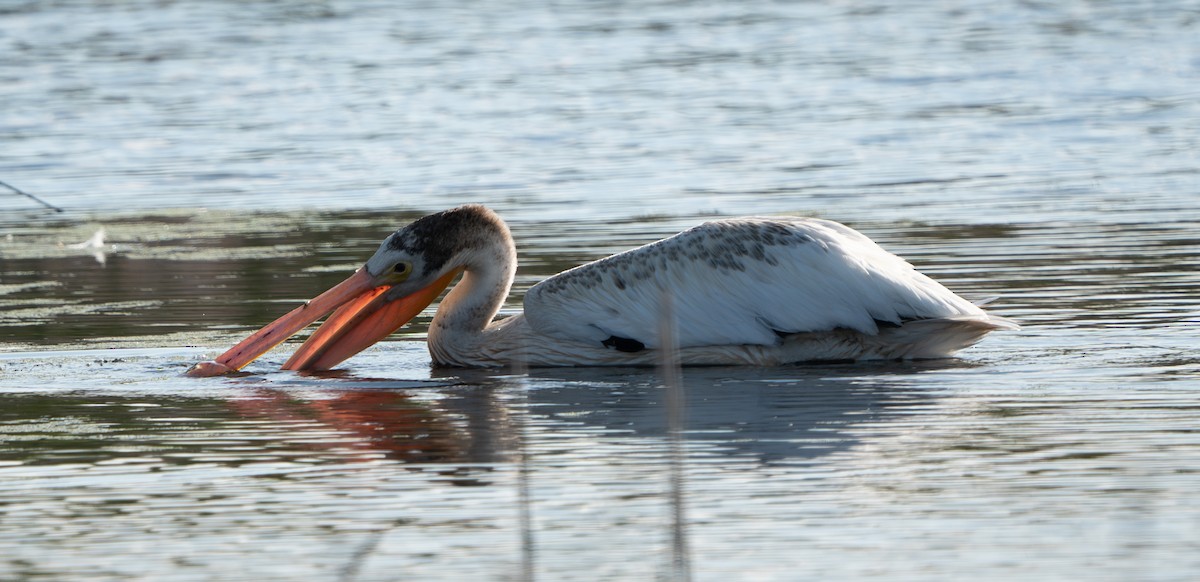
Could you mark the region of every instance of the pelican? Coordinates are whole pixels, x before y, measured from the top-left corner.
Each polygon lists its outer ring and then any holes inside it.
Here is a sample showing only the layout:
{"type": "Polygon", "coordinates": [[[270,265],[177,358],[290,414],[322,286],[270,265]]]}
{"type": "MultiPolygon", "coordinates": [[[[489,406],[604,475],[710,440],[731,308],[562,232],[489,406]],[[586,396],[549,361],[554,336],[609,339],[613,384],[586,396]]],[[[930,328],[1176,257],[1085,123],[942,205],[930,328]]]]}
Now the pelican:
{"type": "Polygon", "coordinates": [[[211,362],[200,363],[188,373],[198,377],[234,372],[324,315],[331,314],[282,367],[291,370],[327,370],[391,334],[431,304],[461,273],[461,279],[441,302],[428,330],[428,348],[435,366],[465,367],[542,366],[646,366],[658,363],[663,348],[671,348],[682,365],[741,365],[768,366],[811,361],[943,358],[974,344],[990,331],[1018,328],[1012,321],[986,313],[853,229],[833,221],[811,218],[744,218],[710,221],[671,237],[567,270],[528,289],[522,314],[495,319],[511,288],[517,263],[516,248],[507,226],[496,213],[480,205],[467,205],[422,217],[387,237],[369,260],[346,280],[256,332],[211,362]]]}

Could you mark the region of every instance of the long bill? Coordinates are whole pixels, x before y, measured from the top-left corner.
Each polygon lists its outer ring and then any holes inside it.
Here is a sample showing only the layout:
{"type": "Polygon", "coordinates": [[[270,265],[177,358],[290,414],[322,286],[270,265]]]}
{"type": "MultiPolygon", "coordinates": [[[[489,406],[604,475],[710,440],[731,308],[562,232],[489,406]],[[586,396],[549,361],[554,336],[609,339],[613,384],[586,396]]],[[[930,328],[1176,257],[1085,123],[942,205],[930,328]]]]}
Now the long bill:
{"type": "Polygon", "coordinates": [[[195,377],[213,376],[237,371],[288,338],[327,314],[335,312],[305,343],[283,368],[294,370],[317,370],[328,369],[387,336],[409,321],[434,300],[459,271],[451,271],[428,286],[410,295],[389,301],[386,296],[391,284],[383,284],[363,267],[342,282],[264,327],[229,349],[214,361],[201,363],[188,370],[187,375],[195,377]]]}
{"type": "Polygon", "coordinates": [[[282,367],[288,370],[327,370],[383,339],[394,332],[417,315],[436,298],[461,271],[457,269],[448,272],[427,286],[411,294],[390,300],[387,294],[376,289],[363,294],[339,307],[305,342],[282,367]]]}

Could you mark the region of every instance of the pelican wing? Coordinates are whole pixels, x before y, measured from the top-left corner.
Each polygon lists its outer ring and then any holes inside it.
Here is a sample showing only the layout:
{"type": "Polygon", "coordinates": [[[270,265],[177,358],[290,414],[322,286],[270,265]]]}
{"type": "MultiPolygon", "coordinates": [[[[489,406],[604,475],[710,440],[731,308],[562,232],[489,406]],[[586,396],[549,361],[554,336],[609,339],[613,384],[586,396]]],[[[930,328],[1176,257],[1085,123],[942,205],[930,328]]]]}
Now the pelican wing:
{"type": "Polygon", "coordinates": [[[633,340],[649,348],[657,347],[665,297],[669,296],[676,321],[676,336],[680,347],[740,344],[775,345],[783,334],[844,328],[875,335],[881,321],[897,325],[907,320],[957,317],[988,318],[980,308],[961,298],[855,230],[835,222],[823,220],[746,218],[708,222],[669,238],[565,271],[530,288],[525,298],[525,316],[537,332],[569,341],[604,342],[613,338],[633,340]]]}

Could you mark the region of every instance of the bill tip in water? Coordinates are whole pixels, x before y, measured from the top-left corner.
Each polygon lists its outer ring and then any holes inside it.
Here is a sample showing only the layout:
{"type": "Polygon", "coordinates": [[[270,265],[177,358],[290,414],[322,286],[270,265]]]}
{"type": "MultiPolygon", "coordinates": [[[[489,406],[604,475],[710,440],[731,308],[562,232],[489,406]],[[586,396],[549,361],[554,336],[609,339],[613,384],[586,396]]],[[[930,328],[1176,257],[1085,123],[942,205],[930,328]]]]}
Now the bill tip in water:
{"type": "Polygon", "coordinates": [[[199,378],[225,375],[236,372],[236,370],[216,361],[205,361],[196,364],[186,371],[185,376],[199,378]]]}

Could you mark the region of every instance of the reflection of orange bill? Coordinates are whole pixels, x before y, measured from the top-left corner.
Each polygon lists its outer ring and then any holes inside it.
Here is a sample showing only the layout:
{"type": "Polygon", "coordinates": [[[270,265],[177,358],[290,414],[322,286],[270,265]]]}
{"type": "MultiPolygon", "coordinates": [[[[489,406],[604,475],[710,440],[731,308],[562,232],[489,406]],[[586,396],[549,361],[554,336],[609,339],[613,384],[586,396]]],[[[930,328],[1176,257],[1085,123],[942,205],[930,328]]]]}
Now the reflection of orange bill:
{"type": "Polygon", "coordinates": [[[232,347],[213,362],[200,363],[187,372],[192,376],[211,376],[237,371],[305,327],[329,313],[333,313],[285,364],[284,370],[327,370],[386,337],[416,316],[440,294],[459,273],[459,269],[452,270],[429,285],[405,296],[389,297],[391,283],[371,275],[364,266],[342,282],[264,327],[232,347]]]}

